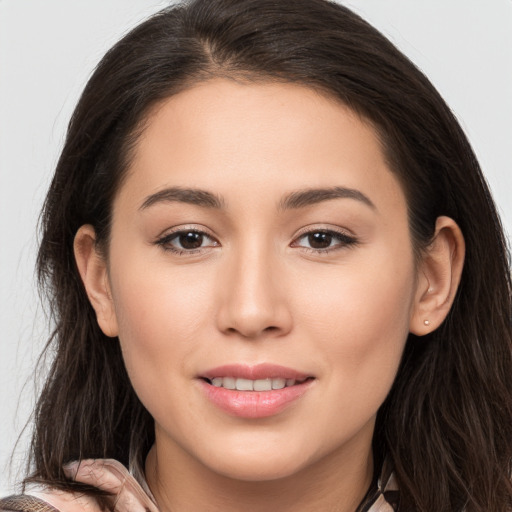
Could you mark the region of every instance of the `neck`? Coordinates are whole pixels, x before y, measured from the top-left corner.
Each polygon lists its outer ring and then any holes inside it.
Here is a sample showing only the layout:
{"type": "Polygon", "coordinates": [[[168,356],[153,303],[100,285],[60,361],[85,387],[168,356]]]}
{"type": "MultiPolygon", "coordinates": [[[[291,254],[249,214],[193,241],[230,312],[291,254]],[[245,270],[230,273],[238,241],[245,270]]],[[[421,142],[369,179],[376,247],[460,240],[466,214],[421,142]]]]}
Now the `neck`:
{"type": "Polygon", "coordinates": [[[364,497],[371,483],[373,476],[373,460],[371,450],[359,451],[348,457],[343,454],[333,453],[292,475],[268,481],[244,481],[218,474],[178,449],[174,449],[171,453],[158,447],[158,442],[149,453],[146,463],[146,475],[148,483],[161,512],[197,512],[207,510],[211,512],[239,512],[242,508],[246,512],[258,512],[269,510],[278,510],[282,512],[315,512],[319,510],[337,512],[354,512],[364,497]]]}

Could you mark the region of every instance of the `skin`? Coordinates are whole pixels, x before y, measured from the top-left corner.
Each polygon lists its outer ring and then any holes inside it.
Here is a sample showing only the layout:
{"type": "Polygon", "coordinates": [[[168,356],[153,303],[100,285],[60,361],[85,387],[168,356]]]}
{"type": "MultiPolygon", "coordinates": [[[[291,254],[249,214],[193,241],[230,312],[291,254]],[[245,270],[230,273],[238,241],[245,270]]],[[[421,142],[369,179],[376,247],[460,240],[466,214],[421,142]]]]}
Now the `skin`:
{"type": "Polygon", "coordinates": [[[156,442],[147,459],[146,477],[162,511],[236,510],[257,511],[354,510],[368,489],[373,473],[371,446],[376,414],[394,380],[409,331],[422,336],[440,324],[450,308],[460,277],[464,252],[462,234],[452,219],[438,218],[435,239],[419,263],[415,262],[409,231],[406,200],[399,182],[387,165],[373,127],[343,105],[312,90],[293,84],[244,84],[218,79],[199,84],[164,101],[149,116],[126,178],[114,201],[112,230],[107,259],[95,249],[93,227],[83,225],[74,241],[77,263],[99,323],[106,335],[119,337],[128,373],[138,395],[155,420],[156,442]],[[230,363],[276,363],[315,377],[308,391],[290,407],[272,417],[253,419],[234,417],[218,409],[204,396],[198,376],[211,368],[230,363]],[[345,187],[361,195],[327,199],[300,207],[282,209],[283,198],[299,190],[345,187]],[[152,196],[170,187],[201,189],[221,198],[221,209],[152,196]],[[180,229],[206,232],[197,251],[180,250],[180,239],[169,235],[180,229]],[[308,234],[335,230],[319,250],[308,234]]]}

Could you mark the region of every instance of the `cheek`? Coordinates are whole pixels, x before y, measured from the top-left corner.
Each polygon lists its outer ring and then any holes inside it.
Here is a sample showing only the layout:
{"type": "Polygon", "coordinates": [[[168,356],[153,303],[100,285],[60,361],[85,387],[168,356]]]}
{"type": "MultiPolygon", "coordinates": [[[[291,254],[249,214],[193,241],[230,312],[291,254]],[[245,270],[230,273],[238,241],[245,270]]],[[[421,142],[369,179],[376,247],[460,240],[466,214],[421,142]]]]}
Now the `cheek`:
{"type": "Polygon", "coordinates": [[[163,381],[171,383],[179,375],[187,371],[186,365],[197,348],[206,319],[211,318],[211,297],[207,283],[198,276],[193,277],[189,273],[181,271],[170,271],[169,266],[157,267],[153,265],[139,264],[135,258],[131,260],[124,259],[123,263],[117,266],[115,275],[111,275],[112,291],[119,331],[119,338],[127,370],[133,385],[144,404],[154,401],[161,392],[160,388],[163,381]]]}
{"type": "Polygon", "coordinates": [[[365,341],[371,342],[371,332],[385,337],[387,332],[392,333],[398,328],[407,330],[415,289],[414,271],[412,258],[397,257],[393,251],[383,249],[381,252],[378,247],[362,257],[355,253],[352,260],[333,269],[329,265],[314,273],[305,271],[301,272],[301,303],[297,307],[303,310],[312,325],[321,330],[327,327],[334,332],[343,333],[343,338],[352,340],[357,346],[365,341]]]}
{"type": "MultiPolygon", "coordinates": [[[[323,356],[331,385],[341,391],[341,395],[351,397],[354,411],[377,409],[385,398],[394,380],[401,358],[409,330],[409,321],[414,295],[414,273],[413,264],[401,259],[398,266],[391,253],[388,257],[381,253],[379,258],[372,258],[372,263],[365,261],[339,269],[334,278],[321,280],[325,286],[312,296],[304,293],[302,309],[308,313],[302,318],[309,331],[309,337],[315,341],[317,353],[323,356]]],[[[319,284],[317,280],[306,284],[305,290],[319,284]]]]}

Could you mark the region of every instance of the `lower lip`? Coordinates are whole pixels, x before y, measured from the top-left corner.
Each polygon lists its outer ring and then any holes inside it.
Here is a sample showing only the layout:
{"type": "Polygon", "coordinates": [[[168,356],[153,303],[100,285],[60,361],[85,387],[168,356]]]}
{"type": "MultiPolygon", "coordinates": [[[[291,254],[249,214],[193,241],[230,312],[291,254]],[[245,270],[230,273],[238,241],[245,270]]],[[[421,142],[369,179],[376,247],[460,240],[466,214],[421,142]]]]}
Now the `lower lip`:
{"type": "Polygon", "coordinates": [[[202,388],[207,397],[212,403],[225,412],[233,416],[252,419],[269,417],[278,414],[284,410],[299,399],[310,389],[313,379],[298,384],[277,390],[267,391],[245,391],[231,390],[221,387],[214,386],[205,381],[201,381],[202,388]]]}

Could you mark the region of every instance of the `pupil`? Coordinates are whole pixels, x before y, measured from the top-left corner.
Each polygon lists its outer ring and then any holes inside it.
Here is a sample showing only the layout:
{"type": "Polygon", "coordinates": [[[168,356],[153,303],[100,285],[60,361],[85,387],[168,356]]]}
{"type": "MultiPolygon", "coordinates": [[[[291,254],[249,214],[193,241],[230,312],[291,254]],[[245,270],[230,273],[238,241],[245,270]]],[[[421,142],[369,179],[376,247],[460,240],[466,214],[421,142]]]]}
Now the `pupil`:
{"type": "Polygon", "coordinates": [[[186,249],[195,249],[201,247],[203,240],[203,235],[199,233],[189,232],[179,236],[179,240],[182,247],[186,249]]]}
{"type": "Polygon", "coordinates": [[[315,233],[308,235],[308,241],[311,247],[317,249],[327,248],[331,245],[332,239],[332,235],[328,233],[315,233]]]}

